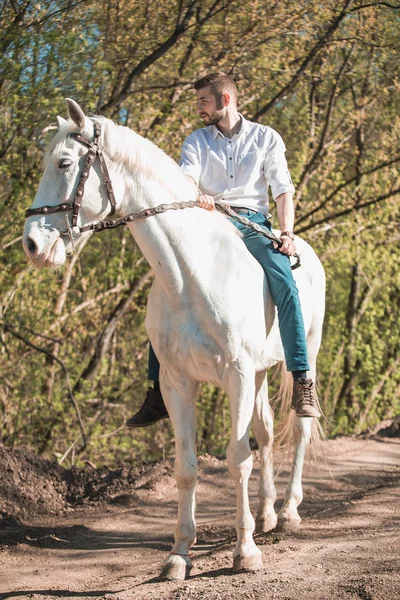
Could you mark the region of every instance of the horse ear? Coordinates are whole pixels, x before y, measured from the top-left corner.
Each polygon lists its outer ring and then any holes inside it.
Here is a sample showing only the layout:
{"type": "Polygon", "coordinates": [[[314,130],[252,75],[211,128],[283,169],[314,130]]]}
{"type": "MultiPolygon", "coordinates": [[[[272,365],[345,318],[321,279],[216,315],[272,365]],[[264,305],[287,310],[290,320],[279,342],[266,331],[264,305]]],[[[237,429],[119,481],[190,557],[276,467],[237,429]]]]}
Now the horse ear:
{"type": "Polygon", "coordinates": [[[63,117],[59,116],[56,117],[58,128],[59,129],[60,129],[68,122],[63,117]]]}
{"type": "Polygon", "coordinates": [[[67,107],[69,116],[74,123],[82,130],[85,126],[86,121],[84,113],[78,104],[73,100],[69,98],[66,98],[67,107]]]}

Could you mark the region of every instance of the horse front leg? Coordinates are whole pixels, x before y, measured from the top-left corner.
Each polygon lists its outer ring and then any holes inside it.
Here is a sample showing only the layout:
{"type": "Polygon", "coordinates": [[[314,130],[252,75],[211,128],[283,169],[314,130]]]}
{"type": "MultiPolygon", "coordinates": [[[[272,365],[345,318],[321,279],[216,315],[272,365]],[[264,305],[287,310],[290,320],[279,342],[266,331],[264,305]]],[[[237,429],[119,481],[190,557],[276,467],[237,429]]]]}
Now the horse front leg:
{"type": "Polygon", "coordinates": [[[190,556],[190,548],[196,538],[195,513],[195,496],[194,492],[197,476],[196,435],[196,409],[197,383],[188,379],[183,381],[182,374],[179,375],[179,383],[173,381],[169,375],[161,373],[161,389],[165,404],[171,419],[175,438],[175,475],[178,492],[178,517],[174,537],[176,542],[164,563],[161,573],[161,577],[171,580],[184,580],[189,574],[192,567],[192,562],[190,556]]]}
{"type": "Polygon", "coordinates": [[[259,446],[260,462],[259,499],[260,502],[256,518],[256,532],[268,532],[275,528],[277,523],[277,517],[274,507],[276,499],[276,490],[274,481],[273,464],[273,413],[269,403],[268,394],[268,381],[265,371],[256,374],[256,394],[254,411],[253,416],[253,431],[259,446]]]}
{"type": "Polygon", "coordinates": [[[254,372],[246,376],[242,364],[237,370],[231,373],[227,390],[230,402],[231,424],[232,431],[230,440],[227,450],[227,464],[235,483],[237,502],[237,513],[235,523],[237,535],[237,542],[233,554],[233,568],[234,572],[258,570],[262,568],[262,561],[261,552],[253,540],[253,535],[255,523],[250,510],[248,492],[248,481],[251,474],[253,461],[249,441],[249,429],[254,406],[255,390],[255,379],[254,372]]]}

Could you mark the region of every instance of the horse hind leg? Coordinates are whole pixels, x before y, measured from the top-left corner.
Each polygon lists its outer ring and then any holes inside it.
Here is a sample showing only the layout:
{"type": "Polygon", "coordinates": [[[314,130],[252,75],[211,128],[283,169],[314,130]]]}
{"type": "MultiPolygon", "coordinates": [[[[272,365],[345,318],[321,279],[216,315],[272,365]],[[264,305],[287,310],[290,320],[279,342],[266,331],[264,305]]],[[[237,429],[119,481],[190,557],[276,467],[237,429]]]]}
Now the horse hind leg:
{"type": "Polygon", "coordinates": [[[227,450],[227,464],[235,483],[237,502],[237,513],[235,523],[237,535],[237,542],[233,554],[233,572],[248,571],[255,571],[262,568],[261,552],[253,540],[253,535],[255,523],[250,511],[248,493],[248,482],[252,469],[252,456],[249,441],[249,432],[251,419],[254,406],[255,386],[254,368],[249,359],[241,361],[236,370],[231,371],[226,391],[229,397],[232,429],[230,441],[227,450]]]}
{"type": "Polygon", "coordinates": [[[268,400],[268,381],[265,371],[256,374],[256,390],[255,405],[253,415],[253,432],[259,445],[260,463],[259,498],[259,506],[256,518],[256,533],[272,531],[276,526],[277,522],[277,516],[274,507],[276,499],[276,490],[274,482],[273,463],[273,413],[268,400]]]}
{"type": "MultiPolygon", "coordinates": [[[[298,512],[298,507],[301,503],[303,499],[302,480],[303,469],[306,451],[308,445],[310,441],[314,426],[315,419],[310,417],[302,418],[297,417],[292,410],[291,418],[293,419],[292,428],[294,451],[292,466],[289,482],[286,489],[284,503],[278,514],[278,521],[277,530],[282,531],[295,532],[299,530],[301,522],[301,518],[298,512]]],[[[309,375],[315,382],[316,367],[316,360],[309,359],[311,370],[309,375]]]]}
{"type": "Polygon", "coordinates": [[[190,380],[183,380],[182,373],[179,378],[179,386],[172,384],[170,379],[166,373],[162,373],[160,378],[163,397],[172,422],[175,438],[175,475],[178,492],[178,515],[177,524],[174,535],[175,543],[163,566],[160,577],[171,580],[183,580],[188,577],[192,566],[190,555],[190,548],[196,537],[195,512],[195,485],[197,477],[196,438],[196,406],[197,384],[190,380]]]}
{"type": "Polygon", "coordinates": [[[306,449],[311,437],[312,423],[314,419],[310,417],[304,418],[293,416],[293,433],[294,453],[291,472],[289,482],[286,489],[284,503],[278,514],[278,519],[277,530],[295,532],[299,530],[301,522],[301,518],[298,512],[298,507],[301,503],[303,499],[302,482],[302,474],[306,449]]]}

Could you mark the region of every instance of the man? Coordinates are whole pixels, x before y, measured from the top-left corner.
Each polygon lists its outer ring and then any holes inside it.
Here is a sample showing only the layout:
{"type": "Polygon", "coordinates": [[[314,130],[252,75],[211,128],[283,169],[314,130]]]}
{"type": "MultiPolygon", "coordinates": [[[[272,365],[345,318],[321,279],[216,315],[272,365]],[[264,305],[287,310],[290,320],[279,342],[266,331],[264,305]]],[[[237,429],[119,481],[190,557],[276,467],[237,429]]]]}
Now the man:
{"type": "MultiPolygon", "coordinates": [[[[302,314],[296,285],[292,275],[289,258],[296,250],[293,231],[294,221],[294,208],[292,196],[294,189],[286,163],[284,144],[279,134],[269,127],[247,121],[237,110],[237,88],[235,82],[223,73],[211,73],[193,84],[197,94],[197,109],[206,127],[195,131],[184,141],[181,152],[180,167],[197,187],[200,206],[209,210],[214,210],[214,201],[228,205],[239,214],[243,214],[251,221],[271,230],[268,209],[268,187],[270,186],[276,203],[282,244],[278,250],[271,241],[238,222],[232,221],[241,231],[247,248],[262,266],[266,274],[271,293],[278,310],[279,326],[288,370],[292,372],[294,380],[292,406],[298,417],[320,417],[312,380],[307,378],[308,369],[306,339],[302,314]]],[[[149,380],[154,382],[154,388],[149,388],[145,401],[139,412],[127,421],[128,427],[144,427],[168,416],[159,387],[159,362],[150,346],[149,365],[149,380]]]]}

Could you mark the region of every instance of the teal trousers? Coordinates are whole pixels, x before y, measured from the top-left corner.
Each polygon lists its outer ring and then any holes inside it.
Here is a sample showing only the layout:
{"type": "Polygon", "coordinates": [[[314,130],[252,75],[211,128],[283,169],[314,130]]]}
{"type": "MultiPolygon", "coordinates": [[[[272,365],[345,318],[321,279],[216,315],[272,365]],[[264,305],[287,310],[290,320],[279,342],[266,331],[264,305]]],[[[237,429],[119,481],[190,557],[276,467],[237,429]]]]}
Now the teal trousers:
{"type": "MultiPolygon", "coordinates": [[[[243,233],[243,241],[249,251],[261,265],[266,275],[270,291],[278,312],[279,327],[288,371],[310,371],[307,358],[306,336],[297,287],[291,270],[289,258],[274,247],[273,242],[262,236],[256,232],[232,219],[233,224],[243,233]]],[[[261,213],[249,210],[241,210],[240,214],[269,231],[272,229],[271,224],[267,218],[261,213]]],[[[150,344],[149,361],[149,381],[159,381],[159,363],[150,344]]]]}

